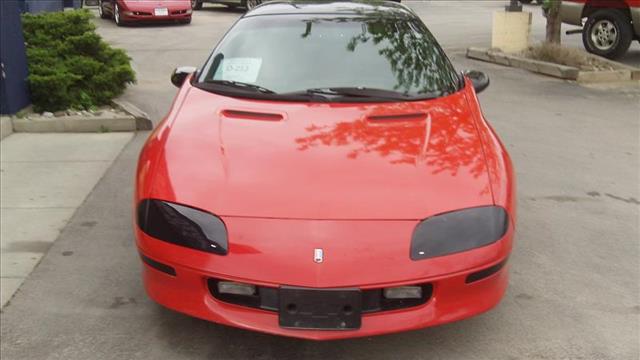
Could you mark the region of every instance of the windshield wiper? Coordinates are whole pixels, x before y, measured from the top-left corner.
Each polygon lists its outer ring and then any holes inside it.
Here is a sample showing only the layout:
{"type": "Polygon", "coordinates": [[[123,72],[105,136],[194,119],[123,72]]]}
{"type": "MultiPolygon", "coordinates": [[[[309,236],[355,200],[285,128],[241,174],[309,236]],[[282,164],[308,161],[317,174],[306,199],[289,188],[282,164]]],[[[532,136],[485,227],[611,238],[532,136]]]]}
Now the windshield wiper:
{"type": "Polygon", "coordinates": [[[333,87],[329,88],[315,88],[307,89],[306,92],[310,93],[327,95],[348,96],[348,97],[381,98],[399,100],[405,100],[410,98],[410,96],[406,94],[390,90],[361,87],[333,87]]]}
{"type": "Polygon", "coordinates": [[[275,92],[271,90],[261,86],[253,84],[236,81],[228,80],[206,80],[205,83],[220,85],[238,88],[243,89],[247,89],[258,92],[266,94],[275,94],[275,92]]]}
{"type": "Polygon", "coordinates": [[[396,91],[383,89],[360,87],[330,87],[326,88],[312,88],[302,91],[296,92],[290,94],[302,94],[300,93],[327,95],[363,98],[371,98],[389,100],[398,100],[400,101],[437,98],[444,94],[441,92],[435,92],[415,95],[411,95],[396,91]]]}

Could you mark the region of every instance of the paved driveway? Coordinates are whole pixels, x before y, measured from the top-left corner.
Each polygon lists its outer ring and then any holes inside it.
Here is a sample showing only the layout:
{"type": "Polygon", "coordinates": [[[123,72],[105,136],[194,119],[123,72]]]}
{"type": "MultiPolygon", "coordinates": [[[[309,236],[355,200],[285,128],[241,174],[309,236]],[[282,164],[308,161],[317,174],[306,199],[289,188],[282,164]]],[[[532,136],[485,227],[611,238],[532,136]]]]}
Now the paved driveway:
{"type": "MultiPolygon", "coordinates": [[[[99,32],[112,44],[126,49],[133,58],[136,71],[140,80],[135,91],[131,91],[126,95],[132,102],[138,104],[151,114],[153,119],[159,119],[164,116],[172,101],[175,91],[169,84],[169,75],[176,66],[185,65],[199,66],[203,64],[213,47],[233,23],[244,12],[240,9],[231,10],[223,6],[205,4],[204,9],[195,13],[192,25],[162,26],[150,26],[126,28],[119,28],[111,21],[97,21],[100,25],[99,32]]],[[[438,0],[434,1],[404,1],[418,13],[442,45],[451,53],[461,53],[470,46],[490,47],[491,35],[492,12],[503,9],[505,1],[484,0],[480,1],[470,0],[457,1],[438,0]]],[[[524,10],[532,12],[532,42],[537,43],[544,39],[546,20],[542,17],[540,7],[535,5],[526,5],[524,10]]],[[[621,61],[640,67],[640,43],[634,41],[629,51],[621,61]]],[[[563,36],[563,43],[570,46],[582,48],[580,35],[563,36]]],[[[563,25],[563,31],[575,27],[563,25]]]]}
{"type": "MultiPolygon", "coordinates": [[[[472,319],[434,328],[379,337],[318,343],[277,337],[225,327],[181,315],[154,305],[145,295],[139,279],[140,264],[133,243],[131,220],[132,178],[137,154],[147,134],[138,134],[92,192],[40,264],[1,315],[2,359],[306,359],[638,359],[639,351],[640,290],[639,285],[639,176],[640,92],[637,88],[615,89],[589,89],[515,69],[469,61],[459,54],[468,45],[487,45],[491,10],[499,9],[501,3],[471,2],[411,3],[426,20],[460,68],[475,68],[488,72],[493,84],[481,97],[484,111],[512,154],[518,176],[519,218],[516,245],[511,260],[511,283],[505,298],[495,310],[472,319]],[[65,251],[73,251],[73,256],[62,256],[65,251]]],[[[126,95],[158,120],[167,111],[175,91],[169,83],[169,72],[177,65],[200,64],[227,27],[238,17],[239,13],[212,7],[197,13],[191,26],[117,28],[108,22],[98,21],[101,33],[110,41],[129,50],[141,80],[126,95]]]]}

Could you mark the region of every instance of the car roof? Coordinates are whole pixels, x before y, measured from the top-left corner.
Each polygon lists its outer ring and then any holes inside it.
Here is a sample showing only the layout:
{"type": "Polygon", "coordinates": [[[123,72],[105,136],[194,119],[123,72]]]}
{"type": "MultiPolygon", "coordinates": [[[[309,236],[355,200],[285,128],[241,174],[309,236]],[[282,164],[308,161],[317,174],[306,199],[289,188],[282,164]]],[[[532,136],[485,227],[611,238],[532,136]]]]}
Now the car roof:
{"type": "Polygon", "coordinates": [[[413,11],[398,2],[370,0],[356,1],[325,1],[317,0],[313,1],[297,0],[277,0],[267,2],[255,8],[247,13],[245,17],[265,15],[313,14],[324,15],[322,14],[365,16],[373,15],[394,18],[400,17],[404,18],[411,17],[415,17],[413,11]]]}

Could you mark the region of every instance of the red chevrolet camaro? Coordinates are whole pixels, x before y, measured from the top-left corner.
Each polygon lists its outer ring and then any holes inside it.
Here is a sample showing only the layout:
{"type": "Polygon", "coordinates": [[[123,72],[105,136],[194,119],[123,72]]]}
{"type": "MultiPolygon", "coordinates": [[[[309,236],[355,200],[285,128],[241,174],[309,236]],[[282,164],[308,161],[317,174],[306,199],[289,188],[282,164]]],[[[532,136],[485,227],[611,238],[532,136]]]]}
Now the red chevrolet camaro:
{"type": "Polygon", "coordinates": [[[314,2],[267,2],[244,15],[222,39],[202,68],[177,68],[171,79],[180,89],[168,115],[151,134],[139,157],[135,198],[135,231],[143,268],[144,285],[150,297],[166,307],[213,322],[280,335],[318,340],[365,336],[416,329],[463,319],[489,310],[501,300],[508,283],[507,264],[515,228],[515,185],[510,157],[481,112],[476,94],[490,84],[483,72],[457,72],[421,20],[407,7],[393,2],[314,2]]]}
{"type": "Polygon", "coordinates": [[[98,0],[98,11],[101,18],[106,19],[113,19],[118,26],[134,23],[149,22],[172,22],[191,23],[192,13],[191,0],[98,0]]]}

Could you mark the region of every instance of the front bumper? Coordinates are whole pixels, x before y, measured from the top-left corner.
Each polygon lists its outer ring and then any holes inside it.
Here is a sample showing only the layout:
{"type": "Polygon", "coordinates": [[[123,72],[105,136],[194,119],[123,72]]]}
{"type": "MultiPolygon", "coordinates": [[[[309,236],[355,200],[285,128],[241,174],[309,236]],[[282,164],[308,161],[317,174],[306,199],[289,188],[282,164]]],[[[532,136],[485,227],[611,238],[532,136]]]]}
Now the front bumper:
{"type": "Polygon", "coordinates": [[[507,288],[508,280],[508,270],[506,266],[496,274],[474,283],[466,284],[465,279],[469,273],[456,274],[431,281],[435,284],[433,294],[427,303],[418,307],[362,315],[361,329],[342,331],[312,330],[302,330],[288,329],[279,327],[278,313],[225,303],[217,300],[210,294],[207,287],[206,274],[195,270],[183,267],[176,267],[177,276],[173,277],[158,271],[145,265],[143,269],[143,280],[148,295],[156,302],[168,308],[202,319],[230,326],[278,335],[315,340],[326,340],[370,336],[418,329],[464,319],[487,311],[498,304],[507,288]]]}
{"type": "MultiPolygon", "coordinates": [[[[382,257],[367,270],[358,261],[361,256],[368,257],[366,253],[353,253],[352,268],[342,267],[340,275],[334,274],[329,278],[318,274],[319,269],[326,269],[329,274],[332,270],[331,262],[317,264],[310,260],[304,269],[293,256],[289,262],[275,261],[269,266],[259,261],[268,257],[269,249],[258,241],[253,249],[246,246],[231,247],[229,255],[223,256],[195,251],[154,239],[137,230],[139,252],[145,257],[169,266],[175,271],[175,275],[170,275],[148,265],[143,265],[143,281],[148,295],[158,303],[166,307],[195,317],[222,324],[250,330],[285,336],[317,340],[325,340],[369,336],[423,328],[459,320],[485,312],[498,304],[503,296],[508,284],[508,264],[495,273],[476,281],[467,282],[470,275],[506,261],[511,249],[513,230],[512,226],[502,239],[488,246],[460,253],[427,260],[410,261],[408,251],[401,250],[406,258],[406,264],[392,268],[385,264],[382,257]],[[279,327],[279,312],[226,303],[213,297],[208,284],[209,279],[218,279],[241,282],[275,288],[286,285],[320,289],[356,287],[364,291],[372,289],[417,284],[431,284],[432,291],[427,302],[421,305],[402,309],[363,313],[360,329],[354,330],[302,330],[279,327]],[[311,269],[316,275],[312,277],[306,269],[311,269]]],[[[269,233],[262,232],[262,238],[269,238],[269,233]]],[[[371,241],[375,245],[375,237],[371,241]]]]}
{"type": "Polygon", "coordinates": [[[157,16],[153,14],[153,9],[145,9],[143,10],[129,10],[121,12],[121,19],[126,22],[161,22],[184,21],[191,19],[192,15],[192,9],[173,10],[169,11],[169,14],[164,16],[157,16]]]}

